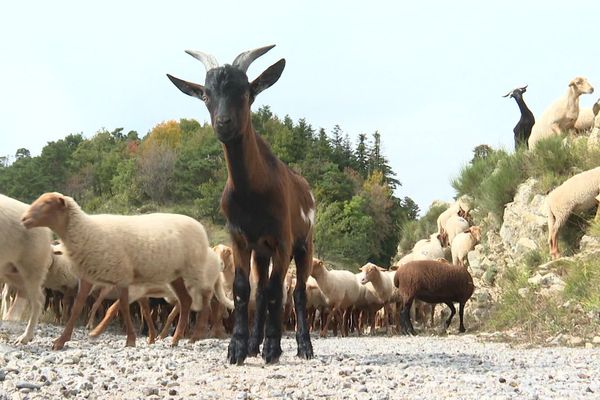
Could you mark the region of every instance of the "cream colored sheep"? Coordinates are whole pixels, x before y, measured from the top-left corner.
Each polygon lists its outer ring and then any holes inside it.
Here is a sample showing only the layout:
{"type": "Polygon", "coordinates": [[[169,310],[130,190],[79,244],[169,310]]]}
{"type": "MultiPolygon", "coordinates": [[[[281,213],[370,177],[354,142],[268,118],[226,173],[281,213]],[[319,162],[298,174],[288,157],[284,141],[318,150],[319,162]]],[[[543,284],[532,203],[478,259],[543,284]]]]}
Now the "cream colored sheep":
{"type": "Polygon", "coordinates": [[[464,266],[464,260],[468,253],[470,251],[474,249],[475,245],[479,243],[481,239],[481,232],[480,227],[476,226],[472,226],[467,230],[456,235],[452,242],[451,247],[452,259],[452,263],[456,265],[464,266]]]}
{"type": "Polygon", "coordinates": [[[52,262],[50,266],[43,285],[45,288],[62,293],[62,297],[61,301],[62,307],[61,317],[60,319],[62,323],[66,323],[66,319],[68,315],[68,311],[72,306],[73,302],[78,290],[79,280],[75,272],[71,261],[67,255],[63,243],[52,245],[53,254],[52,255],[52,262]]]}
{"type": "Polygon", "coordinates": [[[445,237],[445,233],[441,234],[435,233],[430,236],[431,239],[421,240],[414,245],[412,252],[414,255],[413,260],[435,259],[444,257],[444,250],[442,242],[444,239],[439,238],[445,237]]]}
{"type": "Polygon", "coordinates": [[[129,313],[128,287],[135,284],[153,286],[169,284],[177,295],[181,308],[181,315],[171,345],[176,345],[185,332],[192,300],[201,307],[203,291],[212,291],[213,282],[206,280],[204,275],[213,272],[204,267],[209,247],[206,233],[202,225],[190,217],[174,214],[153,214],[130,216],[108,215],[89,215],[82,211],[77,203],[71,198],[58,193],[46,193],[36,200],[23,215],[22,222],[27,229],[42,226],[50,227],[61,239],[81,280],[79,292],[69,320],[62,335],[54,342],[53,349],[61,349],[71,336],[73,328],[93,283],[121,287],[120,307],[127,327],[127,346],[135,346],[135,335],[129,313]],[[187,288],[193,288],[193,293],[189,293],[187,288]]]}
{"type": "Polygon", "coordinates": [[[323,327],[325,322],[324,318],[323,318],[329,306],[327,299],[323,292],[319,287],[317,281],[312,276],[308,276],[306,284],[306,304],[308,324],[312,331],[315,327],[317,322],[316,317],[318,313],[321,319],[320,326],[323,327]]]}
{"type": "Polygon", "coordinates": [[[590,134],[588,138],[588,147],[592,149],[594,149],[600,147],[600,112],[595,116],[592,129],[590,134]]]}
{"type": "MultiPolygon", "coordinates": [[[[596,206],[600,199],[600,166],[596,168],[582,172],[568,179],[549,193],[546,200],[546,204],[548,219],[548,229],[550,253],[553,259],[559,258],[558,237],[558,231],[564,224],[572,212],[576,212],[588,210],[596,206]]],[[[598,218],[598,211],[595,217],[598,218]]]]}
{"type": "Polygon", "coordinates": [[[574,126],[575,130],[579,133],[584,133],[590,131],[594,126],[594,121],[596,116],[600,110],[600,98],[589,108],[581,108],[577,119],[574,126]]]}
{"type": "Polygon", "coordinates": [[[354,275],[359,283],[360,293],[358,298],[354,306],[354,312],[357,331],[359,335],[363,332],[365,321],[370,327],[370,334],[374,335],[376,331],[375,323],[376,323],[376,312],[383,307],[384,303],[379,296],[371,281],[365,284],[361,284],[365,274],[362,271],[354,275]]]}
{"type": "Polygon", "coordinates": [[[365,285],[370,282],[373,286],[380,300],[384,304],[385,316],[384,323],[387,332],[389,327],[388,323],[391,312],[391,304],[401,301],[399,293],[394,286],[393,279],[396,271],[388,271],[372,263],[368,263],[361,267],[363,275],[361,282],[361,284],[365,285]]]}
{"type": "Polygon", "coordinates": [[[567,93],[551,104],[536,121],[533,127],[528,141],[529,149],[533,149],[536,143],[542,139],[563,133],[569,133],[574,129],[576,121],[579,115],[579,95],[592,93],[594,89],[585,77],[577,77],[570,81],[567,93]]]}
{"type": "Polygon", "coordinates": [[[465,195],[458,199],[447,209],[440,214],[437,219],[437,224],[438,234],[443,234],[447,220],[452,216],[456,215],[465,216],[468,214],[471,208],[472,199],[469,196],[465,195]]]}
{"type": "Polygon", "coordinates": [[[336,324],[341,326],[341,332],[342,336],[347,336],[347,323],[350,309],[356,302],[360,294],[360,290],[358,282],[352,272],[344,270],[327,270],[322,261],[317,259],[313,259],[313,267],[311,275],[314,277],[327,299],[330,310],[325,323],[321,330],[320,337],[327,337],[328,329],[332,316],[336,318],[336,324]]]}
{"type": "MultiPolygon", "coordinates": [[[[455,237],[457,235],[462,232],[466,231],[469,227],[469,223],[466,219],[461,217],[457,215],[455,215],[449,218],[446,224],[447,242],[451,244],[455,237]]],[[[443,254],[441,257],[435,257],[438,258],[444,258],[443,254]]]]}
{"type": "MultiPolygon", "coordinates": [[[[17,343],[25,344],[32,340],[37,323],[43,307],[44,297],[42,286],[48,270],[52,261],[51,236],[50,230],[46,228],[39,228],[27,231],[20,223],[20,216],[29,208],[27,204],[0,194],[0,279],[14,288],[24,296],[30,304],[31,310],[29,320],[24,333],[16,339],[17,343]]],[[[17,297],[16,301],[3,317],[9,319],[17,313],[15,307],[19,302],[17,297]]]]}

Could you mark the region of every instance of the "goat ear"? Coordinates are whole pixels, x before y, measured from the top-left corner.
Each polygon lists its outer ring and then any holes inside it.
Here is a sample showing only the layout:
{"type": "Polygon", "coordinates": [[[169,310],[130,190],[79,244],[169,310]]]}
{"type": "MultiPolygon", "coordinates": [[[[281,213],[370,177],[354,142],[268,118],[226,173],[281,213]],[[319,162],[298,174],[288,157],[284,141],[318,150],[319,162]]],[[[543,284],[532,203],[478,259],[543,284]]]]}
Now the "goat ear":
{"type": "Polygon", "coordinates": [[[201,85],[185,81],[172,76],[167,73],[167,76],[171,81],[179,90],[188,95],[202,100],[202,98],[204,95],[205,88],[201,85]]]}
{"type": "Polygon", "coordinates": [[[259,93],[273,85],[280,77],[282,73],[285,66],[285,59],[282,59],[277,62],[269,67],[259,76],[251,83],[250,87],[252,99],[254,99],[259,93]]]}

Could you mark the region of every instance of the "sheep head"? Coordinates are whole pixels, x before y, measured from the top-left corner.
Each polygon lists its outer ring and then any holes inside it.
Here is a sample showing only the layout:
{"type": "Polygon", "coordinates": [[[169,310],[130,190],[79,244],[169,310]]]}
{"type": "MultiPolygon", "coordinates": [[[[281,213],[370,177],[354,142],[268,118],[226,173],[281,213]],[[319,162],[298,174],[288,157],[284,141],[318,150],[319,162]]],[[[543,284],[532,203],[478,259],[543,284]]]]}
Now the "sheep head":
{"type": "Polygon", "coordinates": [[[184,93],[202,100],[210,113],[212,126],[220,141],[226,143],[240,138],[243,133],[251,129],[251,117],[250,106],[258,94],[272,85],[278,80],[285,66],[285,59],[280,60],[269,67],[250,83],[246,74],[249,65],[256,59],[274,47],[273,45],[244,52],[237,56],[231,65],[219,66],[214,56],[197,51],[185,51],[189,54],[201,61],[207,69],[205,85],[184,81],[167,74],[168,78],[184,93]]]}
{"type": "Polygon", "coordinates": [[[318,276],[319,276],[326,270],[323,261],[316,258],[313,258],[311,273],[312,276],[316,278],[318,276]]]}
{"type": "Polygon", "coordinates": [[[469,231],[473,237],[476,241],[478,244],[481,240],[481,230],[479,226],[471,226],[469,229],[469,231]]]}
{"type": "Polygon", "coordinates": [[[381,271],[385,271],[384,269],[372,263],[368,263],[361,267],[361,271],[363,272],[363,276],[361,280],[361,284],[365,285],[366,283],[371,282],[375,279],[376,275],[377,277],[381,271]]]}
{"type": "Polygon", "coordinates": [[[590,94],[593,93],[594,89],[585,77],[577,77],[570,81],[569,86],[574,91],[576,95],[586,94],[590,94]]]}
{"type": "Polygon", "coordinates": [[[56,192],[52,193],[47,193],[43,194],[31,204],[27,211],[22,215],[21,220],[22,225],[27,229],[38,227],[48,227],[54,230],[57,227],[64,226],[65,222],[61,216],[65,211],[67,207],[66,200],[66,196],[56,192]]]}

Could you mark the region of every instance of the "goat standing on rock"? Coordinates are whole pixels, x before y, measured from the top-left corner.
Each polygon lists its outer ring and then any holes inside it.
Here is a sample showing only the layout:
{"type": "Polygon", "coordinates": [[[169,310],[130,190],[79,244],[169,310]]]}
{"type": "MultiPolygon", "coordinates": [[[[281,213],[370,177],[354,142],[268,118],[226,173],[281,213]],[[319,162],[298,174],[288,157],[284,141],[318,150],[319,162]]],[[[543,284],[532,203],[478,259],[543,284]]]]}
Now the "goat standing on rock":
{"type": "Polygon", "coordinates": [[[523,87],[515,89],[502,97],[509,97],[514,98],[521,112],[521,117],[513,130],[515,143],[515,151],[521,146],[528,148],[528,139],[531,134],[532,128],[535,123],[535,119],[533,114],[526,105],[523,99],[523,95],[526,91],[527,85],[523,87]]]}
{"type": "Polygon", "coordinates": [[[290,169],[273,154],[265,140],[256,133],[252,125],[250,106],[258,94],[272,85],[278,80],[285,66],[285,59],[280,60],[268,68],[257,78],[249,84],[246,72],[251,63],[275,46],[268,46],[242,53],[229,65],[219,66],[214,56],[195,51],[186,51],[205,65],[207,72],[204,86],[184,81],[169,75],[169,79],[184,93],[202,100],[210,113],[212,126],[224,149],[228,172],[228,178],[221,199],[221,207],[226,217],[231,238],[235,267],[235,275],[233,288],[235,309],[233,335],[228,348],[228,359],[231,364],[241,365],[248,355],[257,355],[265,335],[262,356],[267,363],[277,363],[282,352],[280,344],[282,332],[282,291],[283,283],[292,255],[297,268],[297,283],[294,292],[294,303],[298,323],[296,335],[299,358],[309,359],[313,357],[306,315],[306,296],[305,283],[310,272],[312,260],[312,235],[315,213],[314,198],[305,179],[290,169]],[[251,337],[248,326],[248,306],[250,291],[249,277],[250,263],[253,250],[259,277],[256,302],[256,314],[251,337]],[[269,264],[272,258],[273,267],[269,277],[269,264]]]}

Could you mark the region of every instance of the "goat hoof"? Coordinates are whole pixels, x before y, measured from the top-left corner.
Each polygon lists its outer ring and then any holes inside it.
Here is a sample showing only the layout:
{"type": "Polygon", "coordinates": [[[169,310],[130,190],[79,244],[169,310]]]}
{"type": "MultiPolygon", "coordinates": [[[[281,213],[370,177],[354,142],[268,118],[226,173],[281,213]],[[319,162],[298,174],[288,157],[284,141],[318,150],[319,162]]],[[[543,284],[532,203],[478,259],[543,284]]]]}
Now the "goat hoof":
{"type": "Polygon", "coordinates": [[[282,351],[280,344],[280,339],[272,338],[267,338],[264,343],[262,356],[266,363],[267,364],[274,364],[278,362],[281,355],[282,351]]]}
{"type": "Polygon", "coordinates": [[[465,333],[466,331],[467,330],[463,327],[464,328],[459,328],[459,332],[461,333],[465,333]]]}
{"type": "Polygon", "coordinates": [[[260,344],[256,338],[252,337],[250,337],[248,344],[248,356],[251,357],[257,357],[260,352],[260,344]]]}
{"type": "Polygon", "coordinates": [[[24,334],[20,336],[14,341],[15,346],[16,345],[26,344],[28,343],[32,340],[32,336],[26,335],[28,334],[24,334]]]}
{"type": "Polygon", "coordinates": [[[136,347],[136,339],[134,338],[127,338],[126,342],[125,347],[136,347]]]}
{"type": "Polygon", "coordinates": [[[242,337],[234,335],[231,339],[228,348],[228,360],[230,364],[236,364],[239,366],[243,364],[247,356],[248,352],[248,345],[247,338],[242,337]]]}
{"type": "Polygon", "coordinates": [[[313,359],[314,355],[311,343],[309,342],[308,344],[303,346],[299,346],[297,353],[297,357],[302,358],[300,359],[308,360],[313,359]]]}

